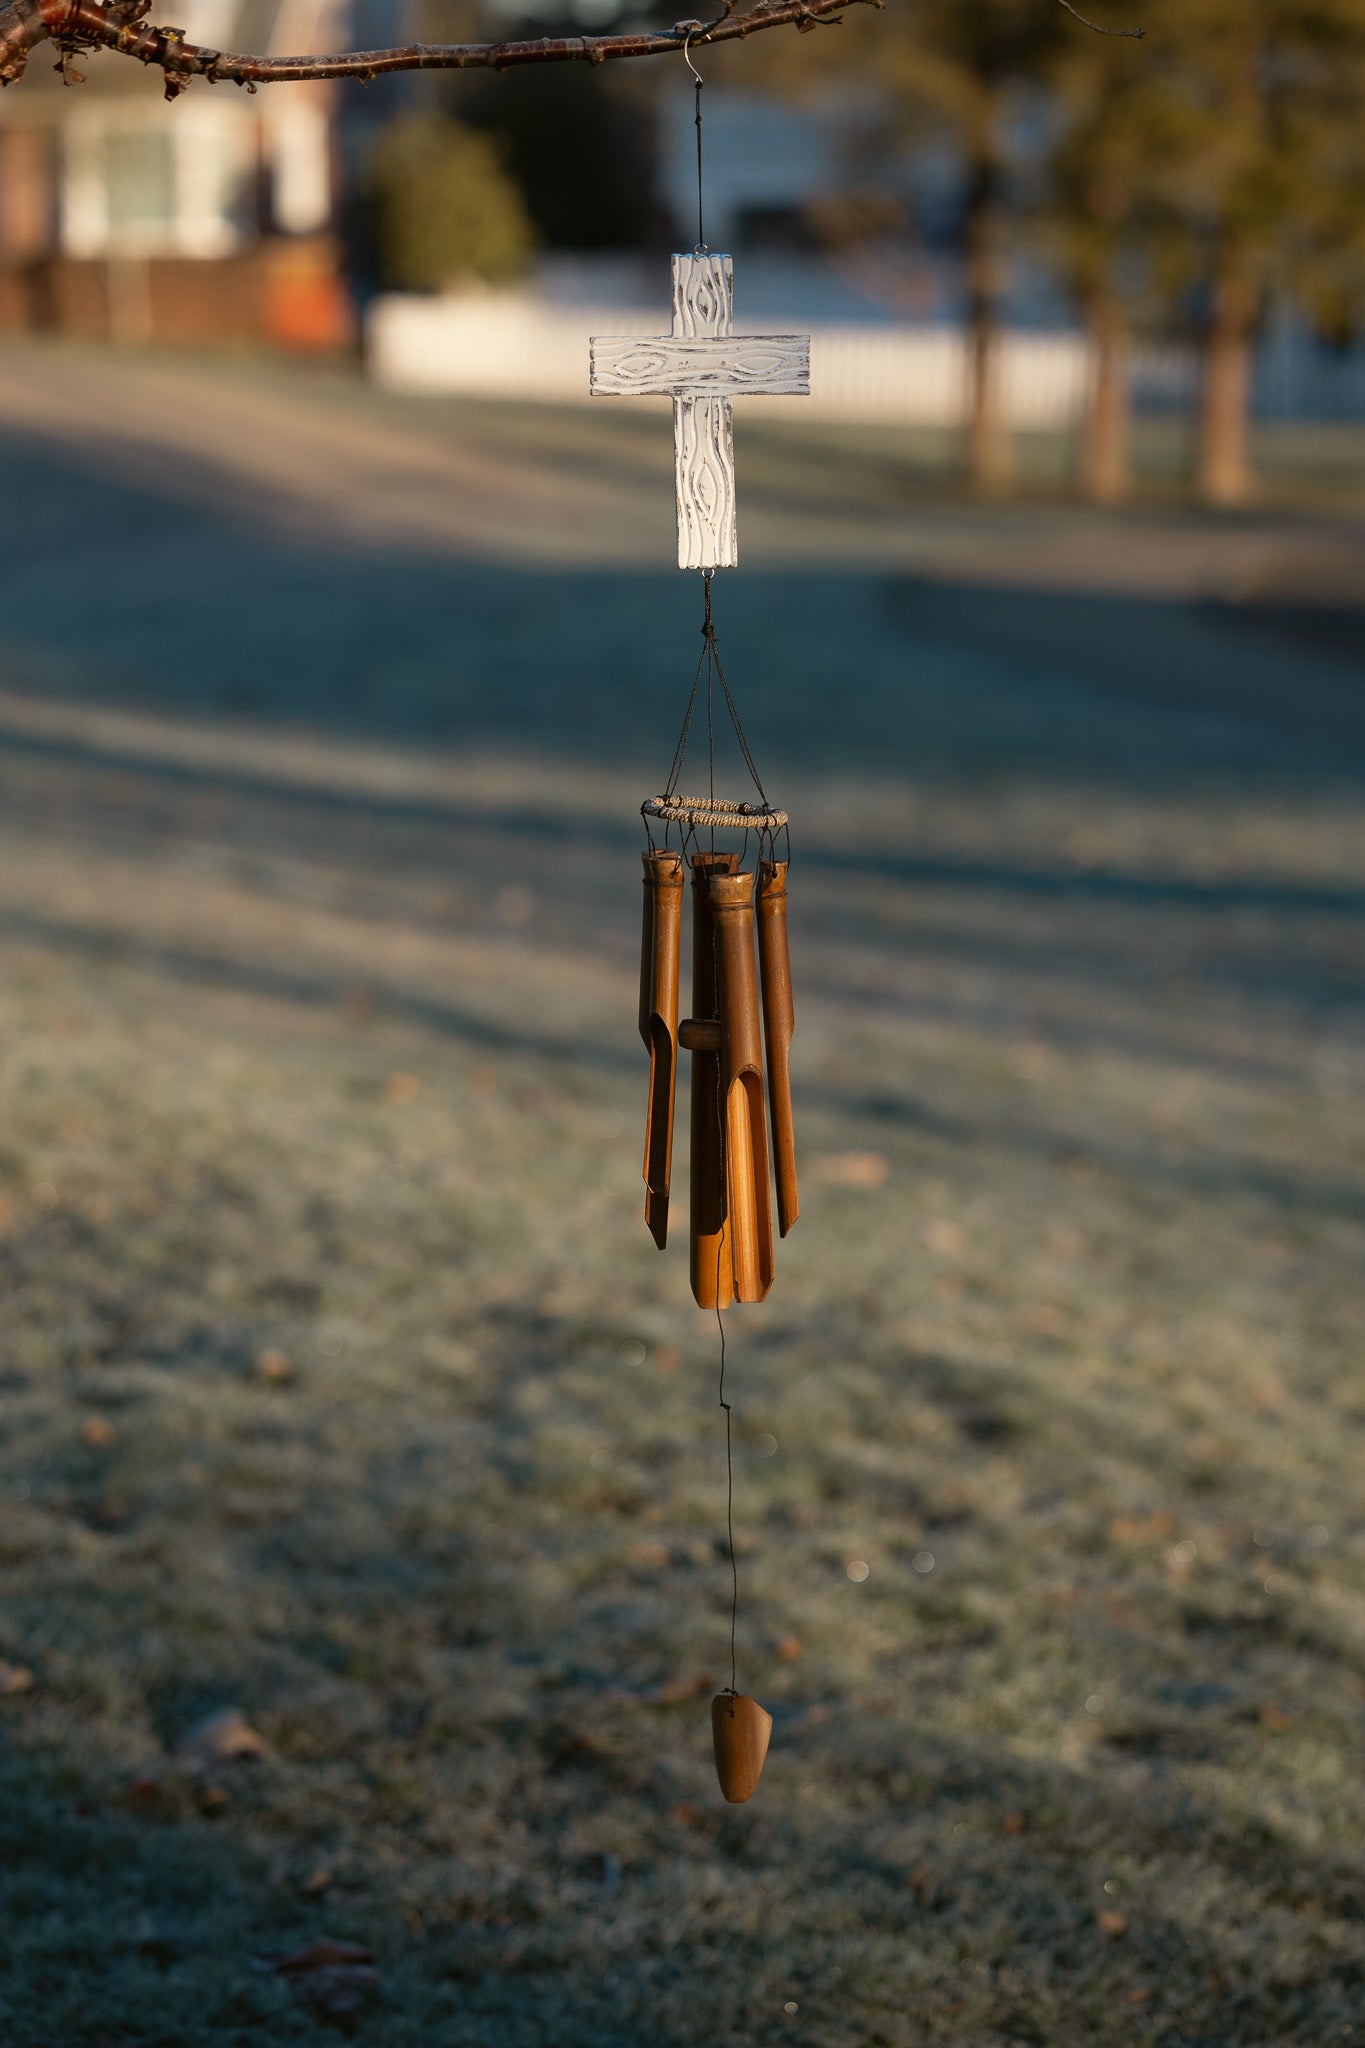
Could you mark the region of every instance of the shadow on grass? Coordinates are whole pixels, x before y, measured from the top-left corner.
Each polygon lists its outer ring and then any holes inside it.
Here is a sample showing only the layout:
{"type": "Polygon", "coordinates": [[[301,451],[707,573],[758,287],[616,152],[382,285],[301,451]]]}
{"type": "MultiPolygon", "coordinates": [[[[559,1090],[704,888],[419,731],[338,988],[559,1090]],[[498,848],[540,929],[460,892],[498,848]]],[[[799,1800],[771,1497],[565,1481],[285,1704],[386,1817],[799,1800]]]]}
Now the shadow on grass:
{"type": "MultiPolygon", "coordinates": [[[[0,569],[7,661],[20,683],[81,701],[150,706],[179,717],[228,714],[333,733],[462,748],[505,747],[571,763],[666,761],[690,677],[698,608],[690,579],[514,568],[332,534],[186,455],[80,459],[45,439],[0,434],[0,450],[13,502],[25,504],[25,543],[0,569]],[[101,537],[72,561],[72,528],[101,537]]],[[[1283,606],[1258,631],[1255,609],[962,585],[837,571],[786,576],[763,570],[726,581],[716,600],[729,665],[759,756],[786,771],[926,778],[1079,780],[1134,789],[1218,785],[1234,775],[1292,785],[1357,781],[1365,770],[1365,655],[1337,629],[1327,653],[1285,639],[1283,606]]]]}

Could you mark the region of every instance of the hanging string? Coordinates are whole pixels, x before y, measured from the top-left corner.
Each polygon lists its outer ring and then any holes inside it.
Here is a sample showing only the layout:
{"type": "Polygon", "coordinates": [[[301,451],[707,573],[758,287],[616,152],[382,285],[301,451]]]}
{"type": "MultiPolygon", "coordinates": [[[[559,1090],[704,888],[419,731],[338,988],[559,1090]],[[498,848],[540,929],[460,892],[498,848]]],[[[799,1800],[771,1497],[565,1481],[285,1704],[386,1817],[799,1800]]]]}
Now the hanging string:
{"type": "Polygon", "coordinates": [[[731,722],[746,767],[766,809],[768,801],[722,664],[716,642],[711,605],[711,578],[714,571],[705,571],[705,615],[703,631],[711,661],[721,685],[731,722]]]}
{"type": "Polygon", "coordinates": [[[685,61],[693,77],[695,102],[694,121],[696,140],[697,182],[697,238],[695,254],[706,253],[703,206],[703,142],[701,97],[704,81],[690,59],[690,45],[692,37],[702,26],[699,21],[675,24],[675,33],[680,29],[686,29],[683,51],[685,61]]]}
{"type": "MultiPolygon", "coordinates": [[[[726,1355],[726,1336],[719,1300],[719,1276],[725,1229],[722,1225],[717,1258],[717,1303],[715,1312],[720,1341],[718,1400],[725,1416],[725,1435],[727,1490],[727,1541],[731,1568],[732,1586],[730,1633],[730,1661],[731,1667],[729,1691],[733,1695],[737,1693],[737,1629],[739,1598],[739,1580],[734,1532],[734,1475],[732,1441],[732,1407],[725,1397],[726,1355]]],[[[720,1097],[718,1089],[717,1096],[719,1113],[720,1097]]]]}
{"type": "MultiPolygon", "coordinates": [[[[731,1571],[730,1664],[730,1695],[737,1696],[737,1634],[739,1599],[739,1579],[734,1530],[734,1473],[732,1431],[732,1405],[726,1398],[725,1388],[727,1360],[726,1335],[721,1306],[721,1277],[729,1226],[728,1204],[724,1204],[721,1225],[717,1239],[715,1313],[719,1338],[718,1403],[725,1417],[726,1497],[727,1545],[731,1571]]],[[[721,1163],[722,1193],[726,1154],[725,1104],[722,1077],[718,1068],[715,1094],[718,1140],[716,1157],[721,1163]]],[[[719,983],[719,935],[713,918],[712,934],[714,986],[719,983]]]]}
{"type": "MultiPolygon", "coordinates": [[[[714,684],[718,680],[745,765],[766,809],[769,805],[717,649],[712,604],[713,568],[703,572],[704,607],[702,628],[703,650],[699,659],[666,787],[665,796],[675,796],[685,757],[703,674],[706,679],[706,710],[709,798],[715,800],[715,723],[714,684]]],[[[727,1546],[731,1570],[730,1669],[729,1695],[737,1696],[737,1640],[739,1597],[739,1578],[734,1529],[734,1478],[732,1408],[725,1391],[727,1356],[725,1327],[720,1302],[720,1280],[728,1227],[728,1215],[722,1222],[717,1242],[716,1302],[715,1312],[720,1344],[718,1403],[725,1416],[727,1546]]],[[[694,117],[697,176],[697,254],[705,254],[702,98],[703,79],[690,58],[691,37],[703,26],[698,22],[678,23],[677,31],[686,30],[682,54],[694,80],[694,117]]],[[[724,1159],[724,1100],[718,1084],[716,1106],[719,1137],[718,1157],[724,1159]]],[[[711,827],[712,850],[716,827],[711,827]]]]}
{"type": "Polygon", "coordinates": [[[708,793],[714,800],[715,723],[714,684],[718,681],[744,764],[765,809],[770,807],[718,650],[713,616],[712,585],[714,569],[703,570],[704,611],[701,629],[703,644],[664,792],[666,797],[675,796],[684,764],[703,676],[706,680],[706,704],[709,778],[708,793]]]}
{"type": "MultiPolygon", "coordinates": [[[[706,705],[708,749],[708,794],[713,803],[715,795],[715,736],[713,700],[715,667],[716,663],[714,631],[711,613],[711,589],[712,571],[703,571],[705,610],[703,629],[707,676],[706,705]]],[[[711,845],[714,852],[714,826],[711,832],[711,845]]]]}

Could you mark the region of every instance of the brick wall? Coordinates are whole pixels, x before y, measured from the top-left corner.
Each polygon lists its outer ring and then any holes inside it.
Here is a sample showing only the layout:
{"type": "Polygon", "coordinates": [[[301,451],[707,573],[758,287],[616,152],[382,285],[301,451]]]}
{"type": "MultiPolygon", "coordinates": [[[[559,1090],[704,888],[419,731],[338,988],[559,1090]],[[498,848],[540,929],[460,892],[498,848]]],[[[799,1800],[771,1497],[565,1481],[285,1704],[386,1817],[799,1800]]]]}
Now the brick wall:
{"type": "Polygon", "coordinates": [[[211,261],[172,257],[89,259],[56,256],[0,257],[0,332],[47,332],[78,338],[189,347],[272,344],[319,353],[342,352],[353,344],[355,323],[333,240],[320,238],[266,240],[240,256],[211,261]]]}

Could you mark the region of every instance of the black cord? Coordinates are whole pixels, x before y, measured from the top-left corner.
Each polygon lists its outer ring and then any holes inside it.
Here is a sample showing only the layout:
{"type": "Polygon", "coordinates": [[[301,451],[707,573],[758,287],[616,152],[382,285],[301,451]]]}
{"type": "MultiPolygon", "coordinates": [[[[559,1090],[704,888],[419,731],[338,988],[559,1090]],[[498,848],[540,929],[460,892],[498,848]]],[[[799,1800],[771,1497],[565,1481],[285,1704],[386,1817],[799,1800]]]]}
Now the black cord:
{"type": "Polygon", "coordinates": [[[695,117],[697,172],[697,250],[703,253],[706,249],[703,210],[703,176],[702,105],[701,98],[704,80],[694,72],[695,86],[695,117]]]}
{"type": "MultiPolygon", "coordinates": [[[[705,597],[704,632],[707,684],[706,702],[708,749],[708,794],[713,802],[715,797],[714,780],[715,741],[713,707],[713,693],[715,666],[715,640],[712,619],[712,570],[703,571],[705,597]]],[[[714,850],[714,827],[712,843],[714,850]]]]}
{"type": "MultiPolygon", "coordinates": [[[[727,1177],[726,1110],[722,1062],[717,1058],[715,1095],[718,1138],[717,1154],[721,1175],[722,1219],[717,1242],[715,1311],[720,1343],[718,1402],[725,1415],[725,1440],[727,1487],[727,1544],[731,1568],[732,1592],[730,1630],[731,1696],[737,1695],[737,1628],[739,1597],[739,1579],[734,1534],[734,1484],[731,1404],[724,1398],[727,1359],[725,1327],[721,1307],[721,1276],[729,1228],[727,1177]]],[[[714,986],[719,987],[719,935],[713,913],[711,924],[714,986]]]]}
{"type": "MultiPolygon", "coordinates": [[[[731,722],[745,765],[765,808],[769,808],[769,802],[755,763],[718,651],[712,612],[712,570],[703,571],[705,590],[704,620],[702,629],[708,666],[708,725],[711,742],[712,766],[714,762],[714,735],[710,727],[711,669],[720,683],[731,722]]],[[[710,791],[714,797],[714,781],[710,791]]]]}
{"type": "Polygon", "coordinates": [[[717,1255],[717,1292],[716,1317],[720,1338],[720,1356],[718,1398],[725,1415],[727,1484],[727,1536],[732,1578],[732,1596],[730,1638],[731,1676],[729,1690],[732,1695],[737,1694],[737,1625],[739,1598],[739,1579],[735,1546],[733,1505],[734,1489],[732,1438],[732,1407],[725,1397],[726,1347],[725,1331],[719,1300],[719,1275],[726,1228],[723,1224],[717,1255]]]}

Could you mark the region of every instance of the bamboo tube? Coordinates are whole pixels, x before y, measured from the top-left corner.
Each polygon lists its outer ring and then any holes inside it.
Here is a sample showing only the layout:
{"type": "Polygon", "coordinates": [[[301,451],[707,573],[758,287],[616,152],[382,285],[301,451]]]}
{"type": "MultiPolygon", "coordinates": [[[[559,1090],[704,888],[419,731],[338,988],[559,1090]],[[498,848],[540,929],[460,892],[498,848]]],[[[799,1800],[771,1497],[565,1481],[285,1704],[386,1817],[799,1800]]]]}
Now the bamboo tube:
{"type": "MultiPolygon", "coordinates": [[[[691,1283],[695,1300],[703,1308],[727,1307],[734,1298],[732,1235],[726,1227],[726,1180],[720,1052],[693,1048],[691,1056],[691,1283]]],[[[736,854],[700,853],[692,860],[693,934],[693,1022],[704,1023],[717,1017],[716,941],[709,894],[709,878],[714,874],[732,874],[739,864],[736,854]]]]}
{"type": "Polygon", "coordinates": [[[716,933],[719,1008],[723,1038],[722,1071],[725,1105],[725,1149],[728,1220],[733,1254],[736,1298],[742,1302],[762,1300],[771,1287],[773,1275],[773,1236],[758,986],[754,946],[754,878],[753,874],[713,874],[708,885],[716,933]]]}
{"type": "Polygon", "coordinates": [[[678,852],[651,850],[643,854],[644,884],[639,1022],[640,1035],[651,1057],[643,1171],[646,1190],[644,1218],[658,1247],[663,1250],[667,1239],[677,1062],[677,1037],[682,895],[682,858],[678,852]]]}
{"type": "Polygon", "coordinates": [[[758,863],[756,901],[758,947],[762,989],[764,1032],[779,1232],[784,1238],[799,1217],[799,1206],[789,1068],[789,1049],[794,1023],[786,910],[787,862],[763,860],[758,863]]]}

